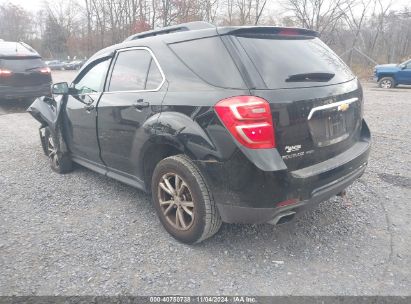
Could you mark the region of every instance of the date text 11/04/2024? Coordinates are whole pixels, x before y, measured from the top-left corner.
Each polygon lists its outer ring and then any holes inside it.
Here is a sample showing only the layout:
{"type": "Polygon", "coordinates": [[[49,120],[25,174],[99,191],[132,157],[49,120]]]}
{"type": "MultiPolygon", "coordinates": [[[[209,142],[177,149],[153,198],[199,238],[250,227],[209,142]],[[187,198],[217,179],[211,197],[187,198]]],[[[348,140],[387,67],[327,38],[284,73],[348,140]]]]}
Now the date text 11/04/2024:
{"type": "Polygon", "coordinates": [[[157,297],[150,297],[150,303],[257,303],[256,297],[242,296],[234,296],[230,297],[224,296],[191,296],[193,297],[187,296],[161,296],[157,297]]]}

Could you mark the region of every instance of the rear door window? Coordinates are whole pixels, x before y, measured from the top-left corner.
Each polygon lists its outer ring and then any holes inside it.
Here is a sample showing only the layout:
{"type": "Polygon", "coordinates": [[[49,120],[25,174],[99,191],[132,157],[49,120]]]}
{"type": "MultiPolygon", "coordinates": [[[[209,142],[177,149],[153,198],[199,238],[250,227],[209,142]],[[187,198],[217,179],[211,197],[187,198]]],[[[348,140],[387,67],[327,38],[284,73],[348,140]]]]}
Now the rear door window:
{"type": "Polygon", "coordinates": [[[217,87],[232,88],[244,88],[246,87],[242,78],[238,70],[220,37],[210,37],[199,39],[169,44],[169,46],[181,61],[191,70],[206,82],[217,87]]]}
{"type": "Polygon", "coordinates": [[[327,46],[320,39],[310,37],[304,38],[298,37],[280,38],[273,35],[268,35],[263,37],[259,36],[236,37],[259,73],[266,85],[268,89],[289,88],[315,86],[327,85],[340,83],[348,81],[354,78],[353,74],[343,61],[327,46]]]}
{"type": "Polygon", "coordinates": [[[149,51],[145,49],[133,49],[119,52],[115,62],[110,81],[108,91],[129,91],[152,90],[158,89],[163,81],[163,77],[156,62],[149,51]]]}
{"type": "Polygon", "coordinates": [[[156,89],[160,86],[163,81],[163,76],[161,72],[154,59],[152,58],[151,58],[149,70],[148,75],[145,86],[146,91],[147,90],[152,90],[156,89]]]}

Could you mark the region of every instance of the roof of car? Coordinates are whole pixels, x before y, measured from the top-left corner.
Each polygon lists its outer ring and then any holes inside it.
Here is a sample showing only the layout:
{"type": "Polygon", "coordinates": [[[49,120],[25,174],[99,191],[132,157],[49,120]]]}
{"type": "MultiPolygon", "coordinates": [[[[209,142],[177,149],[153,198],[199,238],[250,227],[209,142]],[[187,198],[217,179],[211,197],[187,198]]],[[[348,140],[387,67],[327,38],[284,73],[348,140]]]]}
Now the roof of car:
{"type": "Polygon", "coordinates": [[[18,42],[0,41],[0,56],[15,57],[25,56],[34,57],[40,57],[40,55],[32,48],[28,45],[22,42],[18,42]]]}
{"type": "Polygon", "coordinates": [[[319,36],[318,32],[302,28],[277,27],[273,26],[224,26],[218,27],[209,23],[200,21],[198,22],[190,22],[162,28],[157,30],[152,30],[131,35],[122,42],[105,48],[97,52],[88,60],[89,62],[112,55],[116,50],[129,47],[136,47],[149,46],[153,43],[160,41],[171,43],[208,37],[218,35],[225,35],[229,34],[236,35],[270,35],[274,34],[291,35],[289,34],[315,37],[319,36]]]}
{"type": "Polygon", "coordinates": [[[196,22],[191,22],[165,27],[159,29],[151,30],[131,35],[123,41],[128,41],[145,38],[155,36],[156,36],[178,32],[180,32],[198,30],[204,29],[215,28],[216,26],[210,23],[202,21],[194,21],[196,22]]]}
{"type": "Polygon", "coordinates": [[[195,21],[197,22],[192,22],[180,24],[134,34],[125,39],[124,42],[142,39],[144,38],[161,36],[160,38],[165,37],[163,36],[178,33],[183,33],[179,35],[181,37],[192,34],[193,32],[200,33],[209,32],[215,30],[220,34],[248,34],[252,33],[271,34],[278,34],[282,32],[282,34],[290,33],[294,30],[294,34],[318,37],[319,33],[312,30],[301,28],[280,27],[272,26],[220,26],[218,27],[210,23],[201,21],[195,21]]]}

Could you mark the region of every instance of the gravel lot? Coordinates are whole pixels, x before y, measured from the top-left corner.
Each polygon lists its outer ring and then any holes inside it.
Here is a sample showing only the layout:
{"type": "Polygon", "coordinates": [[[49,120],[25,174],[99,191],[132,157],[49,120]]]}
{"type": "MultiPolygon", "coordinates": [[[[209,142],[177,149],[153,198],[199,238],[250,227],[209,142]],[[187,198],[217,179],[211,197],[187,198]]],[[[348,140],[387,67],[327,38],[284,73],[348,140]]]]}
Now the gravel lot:
{"type": "MultiPolygon", "coordinates": [[[[349,188],[345,199],[333,198],[294,222],[280,226],[262,225],[254,226],[224,225],[216,236],[196,246],[189,246],[178,243],[163,230],[147,195],[137,190],[81,167],[66,175],[59,175],[50,171],[47,159],[42,152],[37,134],[38,123],[23,111],[26,105],[0,102],[0,295],[104,295],[125,294],[148,295],[171,294],[191,295],[195,294],[304,295],[410,295],[411,285],[411,207],[411,138],[410,133],[411,89],[406,87],[390,90],[377,89],[373,83],[365,86],[366,107],[365,114],[373,134],[373,149],[368,169],[364,176],[349,188]]],[[[74,76],[70,72],[54,73],[55,82],[74,76]]]]}

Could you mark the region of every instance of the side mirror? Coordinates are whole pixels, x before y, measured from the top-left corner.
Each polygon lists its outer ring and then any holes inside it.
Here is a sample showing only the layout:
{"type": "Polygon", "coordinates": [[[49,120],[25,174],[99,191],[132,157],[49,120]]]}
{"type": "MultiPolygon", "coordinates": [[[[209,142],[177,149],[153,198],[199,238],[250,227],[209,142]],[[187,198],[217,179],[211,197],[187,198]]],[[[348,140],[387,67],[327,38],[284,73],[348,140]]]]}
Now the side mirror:
{"type": "Polygon", "coordinates": [[[407,66],[405,64],[400,64],[400,67],[403,71],[407,66]]]}
{"type": "Polygon", "coordinates": [[[56,83],[52,85],[52,94],[59,95],[64,95],[69,93],[69,87],[67,83],[68,82],[63,82],[59,83],[56,83]]]}

